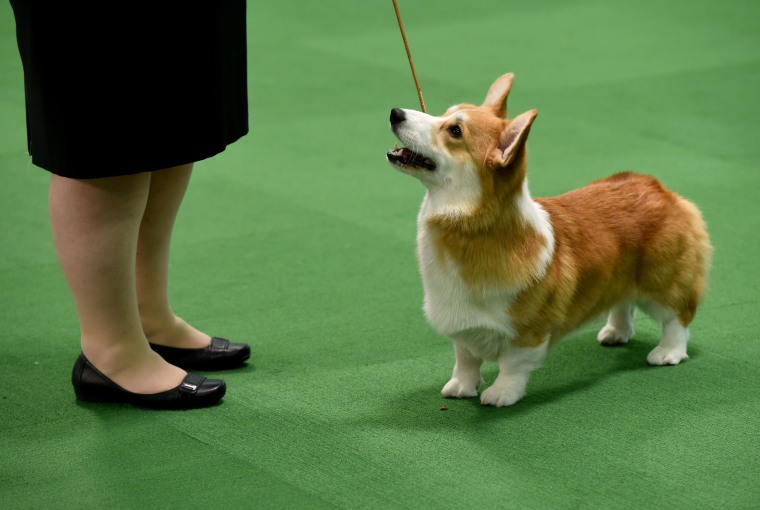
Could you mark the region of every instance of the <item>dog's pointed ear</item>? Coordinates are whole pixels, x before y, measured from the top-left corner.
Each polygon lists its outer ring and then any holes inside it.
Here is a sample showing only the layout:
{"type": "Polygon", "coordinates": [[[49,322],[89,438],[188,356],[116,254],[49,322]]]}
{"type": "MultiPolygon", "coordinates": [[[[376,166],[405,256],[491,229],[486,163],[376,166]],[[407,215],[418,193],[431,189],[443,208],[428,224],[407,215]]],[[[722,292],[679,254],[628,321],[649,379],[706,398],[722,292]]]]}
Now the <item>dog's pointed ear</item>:
{"type": "Polygon", "coordinates": [[[513,73],[507,73],[498,78],[491,86],[488,91],[486,97],[482,106],[489,107],[494,111],[495,115],[501,118],[506,118],[507,114],[507,110],[506,101],[512,85],[514,77],[513,73]]]}
{"type": "Polygon", "coordinates": [[[508,123],[501,133],[497,147],[493,151],[493,161],[496,167],[506,167],[511,163],[526,141],[532,124],[538,114],[537,110],[533,109],[521,114],[508,123]]]}

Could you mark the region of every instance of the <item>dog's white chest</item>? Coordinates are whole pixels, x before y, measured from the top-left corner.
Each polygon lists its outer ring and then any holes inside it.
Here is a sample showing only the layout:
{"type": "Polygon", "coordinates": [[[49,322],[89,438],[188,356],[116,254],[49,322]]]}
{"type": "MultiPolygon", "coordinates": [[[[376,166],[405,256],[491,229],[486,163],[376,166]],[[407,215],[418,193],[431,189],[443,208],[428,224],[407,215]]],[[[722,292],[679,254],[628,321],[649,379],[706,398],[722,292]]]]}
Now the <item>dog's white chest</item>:
{"type": "Polygon", "coordinates": [[[508,314],[508,309],[514,298],[514,293],[504,290],[493,289],[476,295],[462,278],[456,263],[436,248],[434,234],[423,227],[418,231],[417,247],[418,258],[425,294],[424,310],[428,319],[440,334],[464,341],[474,334],[480,336],[487,331],[492,336],[507,339],[514,337],[514,332],[508,314]]]}
{"type": "MultiPolygon", "coordinates": [[[[439,333],[469,346],[472,352],[476,352],[484,359],[490,359],[515,338],[516,333],[510,315],[510,310],[517,296],[525,286],[517,281],[510,285],[495,277],[493,282],[484,281],[468,282],[463,279],[461,269],[454,257],[448,255],[439,238],[438,230],[428,225],[428,220],[441,214],[441,208],[436,208],[429,193],[424,200],[418,216],[417,252],[419,265],[425,292],[424,310],[429,321],[439,333]]],[[[543,276],[553,256],[554,245],[552,228],[547,214],[539,205],[532,201],[524,183],[524,190],[518,197],[517,207],[528,225],[533,226],[546,241],[546,245],[536,256],[533,278],[538,279],[543,276]]],[[[463,209],[449,209],[442,213],[459,214],[463,209]]]]}

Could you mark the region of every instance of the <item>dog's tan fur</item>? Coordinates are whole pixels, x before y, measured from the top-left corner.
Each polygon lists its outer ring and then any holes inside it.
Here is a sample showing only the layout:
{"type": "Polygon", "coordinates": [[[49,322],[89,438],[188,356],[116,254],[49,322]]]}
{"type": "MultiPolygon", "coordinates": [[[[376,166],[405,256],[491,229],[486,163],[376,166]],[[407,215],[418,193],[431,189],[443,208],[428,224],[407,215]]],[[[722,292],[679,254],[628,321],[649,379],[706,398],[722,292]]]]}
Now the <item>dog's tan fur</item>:
{"type": "MultiPolygon", "coordinates": [[[[430,211],[420,215],[421,240],[435,253],[435,278],[460,282],[467,290],[463,299],[477,304],[499,289],[512,296],[505,301],[504,321],[510,327],[510,334],[493,333],[505,343],[496,356],[504,372],[519,371],[506,360],[509,350],[536,349],[546,343],[551,344],[589,320],[627,302],[651,308],[665,327],[677,328],[670,319],[673,314],[684,329],[683,354],[649,361],[656,364],[673,364],[685,358],[686,331],[705,292],[712,250],[704,221],[696,206],[663,186],[655,177],[628,172],[619,173],[557,197],[532,200],[526,196],[527,149],[525,143],[537,113],[534,109],[508,121],[505,103],[512,84],[512,74],[503,76],[492,85],[482,106],[459,104],[431,122],[430,150],[444,155],[448,166],[476,171],[480,197],[475,204],[464,204],[458,213],[430,211]],[[540,228],[525,218],[526,203],[549,218],[550,230],[540,228]],[[461,128],[461,137],[451,137],[448,130],[453,123],[461,128]]],[[[476,365],[486,356],[464,333],[446,331],[457,343],[457,366],[476,365]]],[[[507,406],[523,396],[519,389],[504,397],[510,374],[501,373],[502,385],[482,403],[507,406]]],[[[447,396],[472,396],[472,382],[451,384],[458,379],[456,366],[454,376],[443,392],[447,396]]],[[[600,334],[602,343],[625,343],[626,339],[600,334]]],[[[429,196],[438,192],[437,184],[429,186],[429,196]]],[[[423,272],[423,277],[432,278],[433,271],[423,272]]],[[[471,371],[464,376],[474,379],[471,371]]]]}

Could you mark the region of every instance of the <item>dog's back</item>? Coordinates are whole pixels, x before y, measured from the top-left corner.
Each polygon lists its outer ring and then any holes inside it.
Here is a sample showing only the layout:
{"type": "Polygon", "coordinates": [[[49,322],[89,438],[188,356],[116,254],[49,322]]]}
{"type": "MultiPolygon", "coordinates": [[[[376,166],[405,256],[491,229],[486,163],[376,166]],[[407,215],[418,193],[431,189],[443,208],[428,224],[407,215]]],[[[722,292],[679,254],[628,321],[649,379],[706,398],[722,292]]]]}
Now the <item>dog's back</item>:
{"type": "Polygon", "coordinates": [[[535,199],[550,215],[555,239],[555,253],[544,283],[553,290],[550,296],[544,295],[540,285],[525,291],[510,314],[516,323],[547,322],[554,324],[552,336],[555,341],[584,322],[606,312],[621,301],[641,302],[644,307],[650,301],[676,311],[681,324],[688,326],[706,289],[711,249],[704,222],[699,211],[693,204],[666,188],[654,177],[625,171],[556,197],[535,199]],[[543,299],[543,307],[537,303],[535,299],[543,299]]]}

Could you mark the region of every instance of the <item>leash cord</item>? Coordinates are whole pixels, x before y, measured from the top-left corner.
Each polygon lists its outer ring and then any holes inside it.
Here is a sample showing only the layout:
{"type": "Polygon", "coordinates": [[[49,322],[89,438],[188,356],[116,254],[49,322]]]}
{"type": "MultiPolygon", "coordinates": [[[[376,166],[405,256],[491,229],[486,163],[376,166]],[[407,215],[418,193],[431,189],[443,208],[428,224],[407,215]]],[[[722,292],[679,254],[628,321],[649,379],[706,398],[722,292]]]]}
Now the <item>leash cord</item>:
{"type": "Polygon", "coordinates": [[[397,19],[410,66],[418,96],[422,112],[426,113],[426,110],[422,93],[416,74],[407,40],[403,26],[400,13],[397,4],[396,0],[392,0],[397,19]]]}

